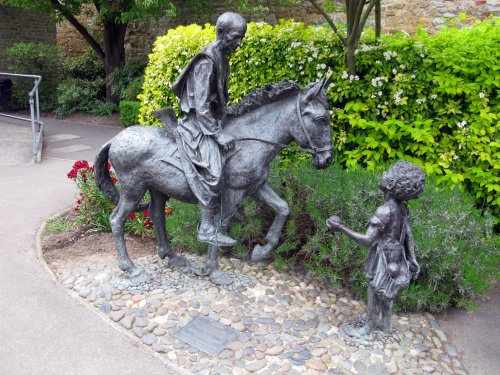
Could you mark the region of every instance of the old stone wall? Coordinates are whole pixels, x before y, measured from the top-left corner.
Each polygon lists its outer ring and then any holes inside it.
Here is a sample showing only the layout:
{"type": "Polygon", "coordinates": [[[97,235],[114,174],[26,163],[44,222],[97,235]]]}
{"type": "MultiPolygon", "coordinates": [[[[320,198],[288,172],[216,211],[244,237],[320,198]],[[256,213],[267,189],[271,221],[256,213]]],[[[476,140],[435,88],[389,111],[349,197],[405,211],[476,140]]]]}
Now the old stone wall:
{"type": "MultiPolygon", "coordinates": [[[[382,0],[382,25],[384,33],[391,33],[403,30],[410,33],[414,33],[420,23],[429,32],[434,32],[452,20],[456,19],[460,13],[467,13],[469,20],[488,17],[489,14],[500,15],[500,0],[382,0]]],[[[126,40],[126,48],[127,58],[149,54],[157,36],[166,34],[169,28],[203,22],[210,22],[214,23],[218,15],[225,11],[236,10],[229,5],[227,0],[214,0],[214,4],[204,21],[200,21],[200,16],[185,6],[179,1],[179,12],[177,18],[170,20],[165,18],[158,20],[151,19],[146,21],[133,22],[129,25],[126,40]]],[[[275,24],[281,18],[290,18],[310,24],[311,23],[323,22],[323,18],[312,6],[307,0],[303,0],[295,7],[285,6],[273,7],[265,14],[244,15],[248,21],[263,21],[275,24]]],[[[88,47],[83,39],[69,23],[64,22],[57,25],[57,43],[68,56],[76,56],[80,54],[88,47]]],[[[99,38],[100,30],[93,20],[94,16],[90,8],[79,19],[88,26],[92,34],[99,38]]],[[[332,15],[336,21],[343,22],[344,13],[338,12],[332,15]]],[[[339,0],[340,7],[344,2],[343,0],[339,0]]]]}
{"type": "MultiPolygon", "coordinates": [[[[159,20],[151,19],[133,22],[128,25],[125,49],[128,58],[143,55],[150,53],[157,36],[166,34],[169,29],[181,25],[210,22],[215,23],[218,15],[226,11],[237,11],[226,0],[213,0],[213,8],[205,11],[205,19],[200,20],[200,15],[194,12],[181,1],[177,2],[178,12],[176,19],[163,18],[159,20]]],[[[267,13],[249,14],[244,15],[248,21],[264,21],[270,23],[277,23],[279,19],[293,18],[298,21],[309,23],[322,21],[321,15],[307,1],[295,7],[272,7],[267,13]]],[[[84,40],[69,22],[63,22],[57,25],[57,43],[67,56],[78,56],[88,47],[84,40]]],[[[102,33],[94,20],[95,15],[89,7],[77,20],[88,26],[92,35],[99,39],[102,33]]]]}
{"type": "Polygon", "coordinates": [[[5,54],[6,49],[19,42],[42,42],[52,44],[56,44],[56,28],[55,24],[49,16],[17,8],[0,5],[0,71],[7,71],[7,66],[5,54]]]}
{"type": "Polygon", "coordinates": [[[410,33],[414,32],[419,24],[423,26],[428,32],[434,32],[448,23],[452,22],[462,13],[466,13],[469,21],[485,18],[491,14],[499,16],[500,10],[500,0],[397,0],[382,0],[382,23],[383,31],[387,33],[392,33],[403,30],[410,33]]]}

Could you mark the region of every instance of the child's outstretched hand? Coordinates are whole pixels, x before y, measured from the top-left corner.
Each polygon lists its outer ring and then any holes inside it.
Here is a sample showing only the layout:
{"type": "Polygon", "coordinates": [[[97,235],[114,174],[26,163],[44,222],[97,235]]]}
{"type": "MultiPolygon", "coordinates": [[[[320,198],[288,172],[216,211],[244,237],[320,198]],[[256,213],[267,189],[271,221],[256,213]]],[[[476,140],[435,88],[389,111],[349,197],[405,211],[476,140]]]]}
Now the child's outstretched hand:
{"type": "Polygon", "coordinates": [[[331,216],[331,217],[327,219],[326,223],[327,227],[330,231],[338,231],[342,223],[340,218],[338,216],[334,215],[331,216]]]}

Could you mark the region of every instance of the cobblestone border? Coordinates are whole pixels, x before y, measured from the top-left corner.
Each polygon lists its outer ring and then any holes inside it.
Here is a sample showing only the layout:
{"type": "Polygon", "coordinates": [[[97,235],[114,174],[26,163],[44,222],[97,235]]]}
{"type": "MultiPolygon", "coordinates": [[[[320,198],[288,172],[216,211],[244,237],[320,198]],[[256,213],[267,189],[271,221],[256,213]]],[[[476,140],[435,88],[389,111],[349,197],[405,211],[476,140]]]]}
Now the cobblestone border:
{"type": "MultiPolygon", "coordinates": [[[[365,304],[354,299],[347,289],[333,290],[320,281],[303,275],[282,272],[233,259],[222,258],[222,269],[232,275],[235,281],[230,287],[214,285],[208,278],[194,276],[185,269],[172,269],[155,255],[139,258],[136,264],[146,270],[150,280],[139,286],[128,285],[124,280],[124,273],[115,266],[100,266],[78,269],[54,276],[69,293],[96,312],[110,323],[143,343],[167,363],[175,364],[189,373],[202,374],[326,374],[467,374],[454,347],[450,344],[433,316],[426,313],[392,315],[395,335],[388,337],[382,335],[368,345],[345,341],[340,332],[341,323],[355,321],[366,312],[365,304]],[[239,331],[239,337],[217,356],[211,356],[175,338],[174,334],[200,314],[239,331]]],[[[188,255],[192,262],[202,262],[204,258],[188,255]]]]}
{"type": "MultiPolygon", "coordinates": [[[[106,316],[100,313],[90,304],[80,298],[76,297],[73,292],[62,284],[60,279],[49,266],[44,259],[43,252],[42,240],[47,224],[48,218],[42,222],[35,237],[36,256],[42,268],[46,270],[52,280],[53,284],[64,293],[76,300],[78,304],[88,309],[94,314],[95,314],[114,329],[125,335],[132,343],[137,343],[137,339],[135,335],[123,329],[122,326],[113,322],[106,316]]],[[[149,351],[147,347],[139,345],[139,349],[146,351],[166,365],[167,367],[164,374],[190,374],[190,372],[179,366],[175,363],[160,355],[158,353],[149,351]]],[[[72,206],[50,216],[61,217],[66,216],[73,208],[72,206]]]]}

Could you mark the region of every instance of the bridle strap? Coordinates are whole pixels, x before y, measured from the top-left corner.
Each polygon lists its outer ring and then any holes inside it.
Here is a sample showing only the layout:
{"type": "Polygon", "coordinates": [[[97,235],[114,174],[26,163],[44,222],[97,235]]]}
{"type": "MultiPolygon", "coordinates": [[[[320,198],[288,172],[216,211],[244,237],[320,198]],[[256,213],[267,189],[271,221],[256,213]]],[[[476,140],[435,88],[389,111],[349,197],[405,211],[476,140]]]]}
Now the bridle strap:
{"type": "Polygon", "coordinates": [[[333,150],[333,146],[328,146],[320,148],[319,148],[315,146],[305,125],[302,115],[300,111],[300,92],[297,98],[297,102],[296,109],[299,120],[299,124],[300,124],[303,131],[309,144],[309,145],[313,151],[313,154],[316,154],[320,152],[331,151],[333,150]]]}
{"type": "Polygon", "coordinates": [[[333,150],[333,146],[328,146],[321,148],[315,147],[313,143],[309,133],[306,128],[305,124],[300,111],[300,92],[297,97],[296,108],[299,123],[306,138],[308,143],[311,148],[300,148],[263,139],[247,137],[248,138],[243,138],[235,139],[236,142],[243,141],[257,141],[268,144],[276,146],[283,148],[287,148],[303,153],[308,153],[314,155],[320,152],[331,151],[333,150]]]}

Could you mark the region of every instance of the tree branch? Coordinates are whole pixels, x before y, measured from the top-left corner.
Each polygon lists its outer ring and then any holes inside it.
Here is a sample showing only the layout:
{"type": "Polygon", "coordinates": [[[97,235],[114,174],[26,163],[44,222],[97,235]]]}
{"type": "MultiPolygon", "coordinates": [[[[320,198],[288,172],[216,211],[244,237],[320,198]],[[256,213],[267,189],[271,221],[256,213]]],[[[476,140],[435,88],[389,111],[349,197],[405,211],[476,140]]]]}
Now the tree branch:
{"type": "Polygon", "coordinates": [[[316,0],[309,0],[310,2],[319,13],[324,17],[327,22],[331,27],[339,39],[340,39],[344,46],[346,46],[346,38],[343,37],[340,33],[333,20],[332,19],[317,2],[316,0]]]}
{"type": "MultiPolygon", "coordinates": [[[[356,3],[356,7],[353,11],[354,17],[351,21],[353,26],[350,35],[348,35],[348,39],[352,41],[353,40],[354,40],[356,45],[364,25],[364,23],[362,27],[361,24],[361,20],[363,12],[363,9],[365,5],[365,1],[363,0],[358,0],[356,3]]],[[[373,8],[373,4],[372,2],[372,6],[373,8]]],[[[371,7],[370,10],[371,12],[371,7]]]]}
{"type": "Polygon", "coordinates": [[[374,1],[373,3],[372,1],[366,9],[360,21],[359,31],[360,30],[362,31],[364,28],[368,18],[371,12],[375,5],[374,1]]]}
{"type": "Polygon", "coordinates": [[[78,22],[78,21],[64,6],[60,1],[56,0],[50,0],[53,7],[65,17],[76,29],[95,52],[104,60],[105,54],[102,48],[96,40],[92,37],[84,26],[78,22]]]}

